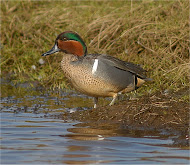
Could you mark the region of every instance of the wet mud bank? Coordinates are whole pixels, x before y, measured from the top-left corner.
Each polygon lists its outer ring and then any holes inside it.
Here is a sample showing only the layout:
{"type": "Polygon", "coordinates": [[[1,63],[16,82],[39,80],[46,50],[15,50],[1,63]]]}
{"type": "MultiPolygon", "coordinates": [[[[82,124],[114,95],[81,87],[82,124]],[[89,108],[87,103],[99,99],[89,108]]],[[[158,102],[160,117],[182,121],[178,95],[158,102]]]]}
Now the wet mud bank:
{"type": "Polygon", "coordinates": [[[106,125],[114,125],[123,130],[138,131],[138,130],[149,131],[149,133],[155,134],[155,131],[161,132],[165,134],[170,134],[176,135],[181,138],[188,140],[184,143],[188,143],[189,121],[189,103],[182,101],[177,101],[174,97],[170,95],[165,95],[160,93],[145,96],[138,98],[134,98],[129,100],[123,101],[118,102],[117,105],[100,107],[96,109],[86,110],[78,110],[72,113],[67,112],[61,115],[60,117],[65,120],[70,119],[80,121],[86,123],[90,123],[91,127],[105,127],[107,129],[106,125]]]}
{"type": "MultiPolygon", "coordinates": [[[[89,108],[92,104],[92,99],[86,96],[77,94],[76,91],[64,90],[55,90],[51,91],[41,87],[35,86],[32,88],[27,84],[18,84],[16,86],[6,81],[3,81],[1,103],[2,101],[1,111],[7,111],[7,109],[15,114],[22,113],[29,113],[40,114],[45,118],[63,119],[66,123],[70,121],[80,122],[77,126],[77,131],[81,132],[89,133],[89,135],[95,134],[99,137],[98,135],[112,136],[119,135],[135,137],[142,137],[147,136],[164,138],[174,140],[175,145],[185,146],[189,146],[189,141],[188,137],[189,131],[189,102],[184,99],[188,100],[189,94],[189,89],[185,89],[181,90],[176,93],[162,92],[143,96],[131,95],[132,98],[123,99],[123,101],[117,101],[115,105],[111,106],[101,106],[96,109],[89,108]]],[[[109,103],[108,100],[104,100],[104,105],[109,103]]],[[[99,105],[102,105],[101,101],[99,105]]]]}

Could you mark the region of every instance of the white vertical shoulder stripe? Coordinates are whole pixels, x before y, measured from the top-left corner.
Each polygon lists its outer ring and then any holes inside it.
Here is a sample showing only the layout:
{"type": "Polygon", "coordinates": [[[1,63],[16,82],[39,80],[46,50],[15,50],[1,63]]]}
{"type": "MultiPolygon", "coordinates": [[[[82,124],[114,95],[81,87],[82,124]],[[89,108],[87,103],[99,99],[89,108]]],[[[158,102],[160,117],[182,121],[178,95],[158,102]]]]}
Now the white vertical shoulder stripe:
{"type": "Polygon", "coordinates": [[[94,74],[96,72],[98,65],[98,59],[95,59],[92,70],[92,74],[94,74]]]}

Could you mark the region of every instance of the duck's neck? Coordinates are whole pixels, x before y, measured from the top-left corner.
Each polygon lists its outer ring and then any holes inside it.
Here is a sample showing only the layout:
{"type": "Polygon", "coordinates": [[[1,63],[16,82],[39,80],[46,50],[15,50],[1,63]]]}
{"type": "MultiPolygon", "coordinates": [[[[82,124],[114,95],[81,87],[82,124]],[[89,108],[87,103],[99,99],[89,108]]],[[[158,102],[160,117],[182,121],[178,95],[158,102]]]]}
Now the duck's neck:
{"type": "Polygon", "coordinates": [[[80,58],[78,56],[71,54],[64,54],[62,60],[61,64],[62,63],[64,63],[69,65],[70,63],[71,62],[76,61],[80,58]]]}

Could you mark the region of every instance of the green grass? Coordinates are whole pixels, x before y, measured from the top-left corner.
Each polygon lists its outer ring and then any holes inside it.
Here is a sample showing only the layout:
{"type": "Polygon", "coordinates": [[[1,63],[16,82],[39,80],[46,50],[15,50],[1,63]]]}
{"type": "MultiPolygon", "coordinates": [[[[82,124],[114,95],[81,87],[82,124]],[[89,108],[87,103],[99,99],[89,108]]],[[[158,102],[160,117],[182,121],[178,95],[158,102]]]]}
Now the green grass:
{"type": "Polygon", "coordinates": [[[140,92],[149,91],[155,92],[167,89],[177,91],[183,88],[187,88],[189,85],[188,75],[189,71],[189,1],[177,1],[99,1],[44,1],[39,2],[35,1],[1,1],[1,13],[2,17],[1,26],[1,77],[9,77],[15,83],[29,81],[38,81],[41,85],[61,88],[68,87],[60,68],[61,53],[44,58],[46,64],[40,65],[39,61],[41,54],[47,51],[53,46],[56,36],[60,33],[66,30],[70,30],[78,32],[85,41],[88,46],[88,53],[106,53],[121,59],[143,65],[145,69],[149,71],[149,77],[154,78],[153,82],[140,89],[140,92]],[[32,65],[36,65],[36,70],[32,69],[32,65]]]}

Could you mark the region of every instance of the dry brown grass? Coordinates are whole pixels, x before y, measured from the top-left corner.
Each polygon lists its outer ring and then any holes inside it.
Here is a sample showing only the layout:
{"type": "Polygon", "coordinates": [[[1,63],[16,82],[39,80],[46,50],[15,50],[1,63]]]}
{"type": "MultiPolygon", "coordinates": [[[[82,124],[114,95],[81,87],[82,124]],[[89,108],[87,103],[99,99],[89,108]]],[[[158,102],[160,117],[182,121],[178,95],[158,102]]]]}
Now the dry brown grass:
{"type": "Polygon", "coordinates": [[[115,2],[109,1],[105,2],[101,1],[96,2],[92,1],[88,2],[84,1],[57,1],[53,2],[49,1],[44,2],[28,1],[20,1],[15,2],[5,1],[1,2],[2,19],[1,30],[2,56],[1,66],[3,75],[9,73],[15,82],[22,81],[38,81],[42,84],[51,85],[54,87],[62,87],[66,86],[62,73],[58,66],[61,59],[60,55],[52,56],[45,58],[46,62],[43,66],[38,63],[42,53],[50,49],[54,42],[56,36],[61,32],[67,30],[71,30],[76,31],[80,34],[87,44],[89,53],[106,53],[124,60],[144,65],[145,69],[149,70],[149,76],[154,79],[153,83],[140,90],[153,91],[171,89],[178,90],[189,85],[188,75],[189,69],[189,1],[176,1],[159,2],[149,1],[123,1],[115,2]],[[31,69],[32,64],[36,66],[36,70],[31,69]]]}

